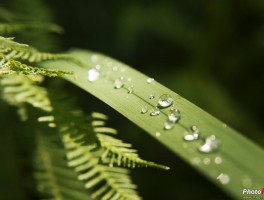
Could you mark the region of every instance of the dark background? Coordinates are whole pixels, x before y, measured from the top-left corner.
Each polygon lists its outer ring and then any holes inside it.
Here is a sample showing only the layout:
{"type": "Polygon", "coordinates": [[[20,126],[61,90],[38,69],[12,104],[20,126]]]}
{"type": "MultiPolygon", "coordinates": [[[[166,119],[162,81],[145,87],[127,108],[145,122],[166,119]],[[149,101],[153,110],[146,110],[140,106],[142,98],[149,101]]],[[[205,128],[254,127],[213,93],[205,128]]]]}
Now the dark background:
{"type": "MultiPolygon", "coordinates": [[[[16,13],[32,19],[33,14],[29,14],[25,8],[27,4],[39,11],[34,13],[34,18],[44,21],[51,20],[64,28],[65,34],[54,39],[54,44],[48,47],[36,44],[40,49],[51,49],[58,51],[64,51],[74,47],[88,49],[109,55],[131,66],[148,75],[215,116],[253,140],[260,145],[264,146],[263,134],[264,90],[264,0],[217,0],[213,1],[181,0],[110,1],[94,0],[51,0],[45,1],[15,0],[14,4],[21,3],[21,7],[15,6],[16,13]],[[42,14],[39,10],[49,11],[49,14],[42,14]]],[[[133,144],[143,158],[171,166],[171,171],[161,171],[153,169],[137,169],[132,172],[134,181],[139,187],[139,192],[146,200],[159,199],[230,199],[226,195],[190,167],[129,121],[95,98],[68,83],[64,83],[67,90],[76,97],[78,104],[88,112],[95,110],[108,114],[110,118],[110,125],[118,129],[120,133],[119,137],[133,144]]],[[[7,2],[7,7],[14,7],[11,2],[7,2]]],[[[35,40],[45,40],[45,38],[38,38],[35,40]]]]}

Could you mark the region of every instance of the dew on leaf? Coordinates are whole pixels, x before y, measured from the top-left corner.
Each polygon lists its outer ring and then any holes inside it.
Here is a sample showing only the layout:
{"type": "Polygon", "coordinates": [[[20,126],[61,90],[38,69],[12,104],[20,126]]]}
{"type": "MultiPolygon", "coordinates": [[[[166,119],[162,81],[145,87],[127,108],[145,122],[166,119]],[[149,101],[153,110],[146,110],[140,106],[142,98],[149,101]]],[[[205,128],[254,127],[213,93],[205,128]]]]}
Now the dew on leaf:
{"type": "Polygon", "coordinates": [[[130,86],[129,88],[128,86],[128,94],[130,94],[134,92],[134,86],[130,86]]]}
{"type": "Polygon", "coordinates": [[[200,135],[200,131],[199,130],[196,126],[191,126],[190,131],[185,134],[184,139],[186,141],[193,141],[199,139],[200,135]]]}
{"type": "Polygon", "coordinates": [[[204,144],[203,144],[197,149],[201,152],[206,153],[211,153],[217,151],[220,147],[221,143],[219,139],[217,139],[215,135],[212,135],[208,137],[205,140],[204,144]]]}
{"type": "Polygon", "coordinates": [[[150,116],[156,116],[160,114],[160,110],[157,108],[153,109],[150,111],[150,116]]]}
{"type": "Polygon", "coordinates": [[[173,109],[175,110],[171,110],[169,115],[168,113],[168,120],[171,122],[176,123],[180,120],[181,116],[180,111],[177,109],[173,109]]]}
{"type": "Polygon", "coordinates": [[[154,80],[154,78],[148,78],[147,81],[148,84],[152,83],[154,80]]]}
{"type": "Polygon", "coordinates": [[[154,99],[155,97],[155,95],[154,94],[150,94],[149,99],[154,99]]]}
{"type": "Polygon", "coordinates": [[[222,162],[222,158],[218,156],[217,157],[216,156],[214,160],[215,164],[221,164],[222,162]]]}
{"type": "Polygon", "coordinates": [[[143,106],[141,109],[141,114],[144,114],[148,112],[148,107],[147,106],[143,106]]]}
{"type": "Polygon", "coordinates": [[[203,162],[205,165],[209,165],[211,161],[210,158],[205,158],[204,157],[203,162]]]}
{"type": "Polygon", "coordinates": [[[92,68],[88,70],[88,78],[87,76],[88,81],[93,82],[97,81],[98,80],[100,76],[100,72],[95,68],[92,68]]]}
{"type": "Polygon", "coordinates": [[[113,88],[118,89],[119,89],[123,87],[124,85],[124,79],[125,78],[121,77],[117,79],[116,79],[114,83],[115,87],[113,88]]]}
{"type": "Polygon", "coordinates": [[[228,174],[222,173],[218,176],[217,177],[216,179],[220,181],[220,183],[224,184],[225,185],[229,183],[230,182],[230,178],[228,174]]]}
{"type": "Polygon", "coordinates": [[[168,107],[172,105],[174,101],[172,97],[168,94],[164,94],[160,96],[158,102],[158,106],[162,108],[164,108],[168,107]]]}
{"type": "Polygon", "coordinates": [[[160,132],[157,132],[155,133],[156,137],[160,137],[160,132]]]}
{"type": "Polygon", "coordinates": [[[168,120],[164,122],[164,128],[165,130],[169,130],[173,128],[174,127],[174,123],[168,120]]]}

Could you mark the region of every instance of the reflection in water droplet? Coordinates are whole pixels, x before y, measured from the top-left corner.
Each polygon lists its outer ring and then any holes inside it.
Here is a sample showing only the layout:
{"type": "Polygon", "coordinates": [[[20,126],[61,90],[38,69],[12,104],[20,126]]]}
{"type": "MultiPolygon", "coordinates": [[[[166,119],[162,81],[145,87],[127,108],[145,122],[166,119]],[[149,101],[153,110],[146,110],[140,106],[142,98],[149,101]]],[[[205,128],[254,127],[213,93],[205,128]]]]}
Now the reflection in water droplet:
{"type": "Polygon", "coordinates": [[[171,96],[167,94],[164,94],[160,96],[158,102],[158,106],[162,108],[164,108],[168,107],[172,105],[174,101],[172,97],[171,96]]]}
{"type": "Polygon", "coordinates": [[[147,81],[148,84],[152,83],[154,80],[154,78],[148,78],[147,81]]]}
{"type": "Polygon", "coordinates": [[[218,156],[217,157],[216,156],[214,160],[215,164],[221,164],[222,162],[222,158],[218,156]]]}
{"type": "Polygon", "coordinates": [[[242,178],[242,184],[245,188],[249,188],[252,187],[253,183],[250,177],[246,176],[242,178]]]}
{"type": "Polygon", "coordinates": [[[128,94],[130,94],[134,92],[134,88],[135,87],[131,86],[129,87],[128,88],[128,94]]]}
{"type": "Polygon", "coordinates": [[[173,128],[174,127],[174,123],[168,120],[165,122],[164,123],[164,128],[165,130],[169,130],[173,128]]]}
{"type": "Polygon", "coordinates": [[[160,137],[160,132],[157,132],[155,133],[156,137],[160,137]]]}
{"type": "Polygon", "coordinates": [[[210,158],[205,158],[204,157],[203,162],[205,165],[209,165],[211,161],[210,158]]]}
{"type": "Polygon", "coordinates": [[[100,76],[100,72],[96,69],[94,68],[92,68],[88,70],[88,75],[87,79],[91,82],[94,82],[98,80],[100,76]]]}
{"type": "Polygon", "coordinates": [[[230,182],[230,178],[229,175],[225,174],[226,173],[222,173],[216,178],[223,184],[228,184],[230,182]]]}
{"type": "Polygon", "coordinates": [[[177,109],[173,109],[175,110],[171,110],[169,115],[168,116],[168,120],[171,122],[176,123],[180,120],[181,116],[180,111],[177,109]]]}
{"type": "Polygon", "coordinates": [[[147,106],[143,106],[141,109],[141,113],[144,114],[148,112],[148,107],[147,106]]]}
{"type": "Polygon", "coordinates": [[[187,141],[193,141],[199,139],[200,134],[199,129],[195,126],[191,126],[189,133],[188,131],[187,133],[184,137],[184,140],[187,141]]]}
{"type": "Polygon", "coordinates": [[[156,109],[152,109],[150,112],[150,116],[156,116],[160,114],[160,113],[159,109],[155,108],[156,109]]]}
{"type": "Polygon", "coordinates": [[[154,94],[150,94],[149,99],[154,99],[155,97],[155,95],[154,94]]]}
{"type": "Polygon", "coordinates": [[[123,77],[119,77],[121,78],[115,80],[114,85],[115,85],[115,89],[119,89],[123,87],[124,85],[123,77]]]}
{"type": "Polygon", "coordinates": [[[221,144],[220,140],[217,139],[215,135],[212,135],[210,136],[205,139],[205,143],[201,145],[198,149],[200,152],[206,153],[209,153],[214,152],[219,149],[221,144]]]}

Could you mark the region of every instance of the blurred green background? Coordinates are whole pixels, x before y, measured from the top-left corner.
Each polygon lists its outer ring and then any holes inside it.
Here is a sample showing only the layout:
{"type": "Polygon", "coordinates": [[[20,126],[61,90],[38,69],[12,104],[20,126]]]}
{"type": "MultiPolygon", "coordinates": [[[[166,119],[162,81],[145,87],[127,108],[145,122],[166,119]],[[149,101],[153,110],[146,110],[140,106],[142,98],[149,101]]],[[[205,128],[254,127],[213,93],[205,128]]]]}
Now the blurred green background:
{"type": "MultiPolygon", "coordinates": [[[[186,0],[105,1],[77,0],[15,0],[2,2],[10,11],[14,11],[20,20],[52,21],[65,28],[65,35],[49,37],[46,33],[35,38],[33,33],[18,37],[18,39],[28,38],[26,42],[44,50],[64,51],[74,47],[88,49],[109,55],[131,66],[148,75],[197,105],[242,133],[263,147],[264,143],[263,137],[264,87],[264,0],[222,0],[208,1],[186,0]]],[[[137,127],[103,103],[69,83],[52,81],[49,85],[59,87],[66,88],[70,95],[75,96],[79,106],[83,107],[87,112],[94,111],[102,112],[110,116],[109,125],[119,130],[119,137],[130,143],[134,144],[143,158],[172,166],[169,172],[152,169],[137,169],[132,172],[134,181],[138,184],[140,193],[146,200],[159,199],[165,200],[176,199],[230,199],[226,195],[189,166],[137,127]]],[[[8,117],[1,115],[1,130],[5,130],[5,137],[1,138],[1,147],[7,150],[0,153],[4,156],[8,149],[14,148],[15,144],[3,145],[19,131],[10,131],[7,125],[2,123],[8,117]]],[[[2,194],[14,196],[8,192],[14,182],[7,180],[0,190],[2,194]]],[[[26,181],[28,171],[18,168],[15,172],[25,174],[19,178],[26,181]]],[[[14,111],[1,102],[1,114],[5,108],[14,111]]],[[[16,162],[9,162],[10,166],[17,166],[16,162]]],[[[10,167],[6,167],[5,171],[10,171],[10,167]]],[[[21,192],[21,196],[30,197],[21,192]]],[[[10,155],[17,151],[18,146],[10,155]]]]}

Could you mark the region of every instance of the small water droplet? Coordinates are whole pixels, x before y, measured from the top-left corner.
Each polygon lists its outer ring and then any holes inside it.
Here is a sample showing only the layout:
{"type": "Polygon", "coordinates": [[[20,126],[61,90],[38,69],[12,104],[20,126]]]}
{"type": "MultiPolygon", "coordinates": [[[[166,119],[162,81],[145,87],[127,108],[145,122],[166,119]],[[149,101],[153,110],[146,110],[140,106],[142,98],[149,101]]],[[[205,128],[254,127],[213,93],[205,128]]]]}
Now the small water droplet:
{"type": "Polygon", "coordinates": [[[230,182],[230,178],[228,174],[222,173],[216,178],[223,184],[228,184],[230,182]]]}
{"type": "Polygon", "coordinates": [[[242,178],[242,184],[245,188],[249,188],[252,187],[253,183],[250,177],[246,176],[242,178]]]}
{"type": "Polygon", "coordinates": [[[148,84],[152,83],[154,80],[154,78],[148,78],[147,81],[148,84]]]}
{"type": "Polygon", "coordinates": [[[127,81],[130,82],[132,81],[132,78],[127,78],[127,81]]]}
{"type": "Polygon", "coordinates": [[[164,123],[164,128],[165,130],[169,130],[173,128],[174,127],[174,123],[168,120],[165,122],[164,123]]]}
{"type": "Polygon", "coordinates": [[[143,106],[141,109],[141,114],[144,114],[148,112],[148,107],[147,106],[143,106]]]}
{"type": "Polygon", "coordinates": [[[216,156],[214,160],[215,164],[221,164],[222,162],[222,158],[218,156],[217,157],[216,156]]]}
{"type": "Polygon", "coordinates": [[[156,116],[160,114],[160,110],[156,108],[154,110],[153,108],[150,112],[150,116],[156,116]]]}
{"type": "Polygon", "coordinates": [[[222,125],[225,129],[227,126],[224,122],[222,125]]]}
{"type": "Polygon", "coordinates": [[[210,135],[212,136],[207,137],[205,140],[204,144],[203,144],[197,149],[201,152],[205,153],[209,153],[214,152],[219,149],[221,144],[220,140],[217,139],[215,135],[210,135]]]}
{"type": "Polygon", "coordinates": [[[160,96],[158,102],[158,106],[162,108],[164,108],[168,107],[172,105],[174,101],[172,97],[168,94],[164,94],[160,96]]]}
{"type": "Polygon", "coordinates": [[[211,161],[210,158],[205,158],[204,157],[203,162],[205,165],[209,165],[211,161]]]}
{"type": "Polygon", "coordinates": [[[128,86],[128,94],[130,94],[134,92],[134,86],[130,86],[129,88],[128,86]]]}
{"type": "Polygon", "coordinates": [[[154,99],[155,97],[155,95],[154,94],[150,94],[149,99],[154,99]]]}
{"type": "Polygon", "coordinates": [[[94,67],[98,70],[102,69],[100,68],[102,67],[98,64],[94,67]]]}
{"type": "Polygon", "coordinates": [[[168,116],[168,120],[171,122],[176,123],[180,120],[181,116],[180,111],[176,109],[172,110],[171,110],[169,115],[168,116]]]}
{"type": "Polygon", "coordinates": [[[91,61],[93,62],[97,62],[98,60],[98,55],[95,54],[91,56],[91,61]]]}
{"type": "Polygon", "coordinates": [[[155,133],[156,137],[160,137],[160,132],[157,132],[155,133]]]}
{"type": "Polygon", "coordinates": [[[195,126],[191,126],[189,133],[188,131],[187,133],[184,137],[184,140],[187,141],[193,141],[199,139],[200,135],[199,129],[195,126]]]}
{"type": "Polygon", "coordinates": [[[118,67],[117,66],[113,66],[112,69],[114,71],[118,71],[118,67]]]}
{"type": "Polygon", "coordinates": [[[201,158],[197,157],[193,157],[195,158],[191,159],[191,163],[195,165],[197,165],[201,162],[201,158]]]}
{"type": "Polygon", "coordinates": [[[88,70],[88,79],[90,82],[94,82],[98,80],[100,76],[100,72],[96,69],[94,68],[92,68],[88,70]]]}
{"type": "Polygon", "coordinates": [[[124,85],[124,78],[122,77],[118,78],[120,79],[116,79],[114,85],[115,85],[115,89],[119,89],[123,87],[124,85]]]}

